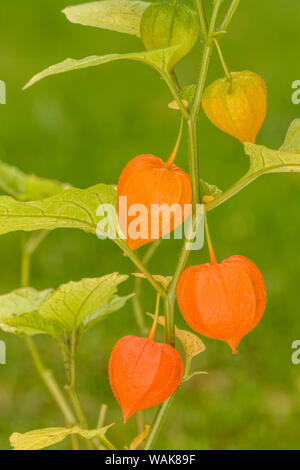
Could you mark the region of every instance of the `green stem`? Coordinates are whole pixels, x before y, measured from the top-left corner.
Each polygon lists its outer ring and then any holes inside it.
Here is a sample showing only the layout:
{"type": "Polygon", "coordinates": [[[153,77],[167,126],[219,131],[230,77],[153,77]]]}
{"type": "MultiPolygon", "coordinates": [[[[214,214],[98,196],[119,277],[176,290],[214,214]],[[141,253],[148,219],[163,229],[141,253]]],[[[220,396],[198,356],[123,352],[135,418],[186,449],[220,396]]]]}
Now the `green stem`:
{"type": "Polygon", "coordinates": [[[149,282],[154,288],[161,296],[161,297],[165,299],[166,293],[164,289],[153,277],[149,271],[143,263],[138,257],[127,245],[125,241],[120,239],[116,239],[115,242],[127,255],[128,257],[135,265],[145,276],[147,278],[149,282]]]}
{"type": "Polygon", "coordinates": [[[79,398],[77,393],[76,386],[76,367],[75,362],[76,340],[76,329],[73,327],[70,344],[70,347],[67,353],[67,361],[65,361],[66,366],[67,364],[66,370],[68,381],[67,389],[71,399],[78,419],[81,425],[84,429],[88,429],[87,421],[79,398]]]}
{"type": "Polygon", "coordinates": [[[232,76],[224,58],[223,54],[218,41],[215,37],[214,40],[219,56],[220,60],[226,76],[229,82],[233,81],[232,80],[232,76]]]}
{"type": "Polygon", "coordinates": [[[185,238],[184,243],[181,250],[176,268],[170,284],[168,288],[168,297],[170,301],[175,302],[176,292],[176,288],[178,280],[187,263],[190,253],[190,247],[191,241],[195,238],[197,231],[202,215],[201,209],[200,212],[196,212],[196,216],[192,217],[191,224],[185,238]]]}
{"type": "Polygon", "coordinates": [[[241,178],[231,187],[225,191],[219,196],[210,203],[206,204],[205,208],[207,212],[212,210],[219,206],[225,202],[230,199],[239,192],[252,182],[262,174],[264,174],[264,171],[252,173],[250,170],[248,173],[241,178]]]}
{"type": "Polygon", "coordinates": [[[202,64],[198,84],[196,90],[195,97],[192,108],[191,115],[194,123],[198,121],[198,117],[200,112],[202,98],[206,82],[207,75],[213,47],[213,41],[208,41],[204,46],[202,60],[202,64]]]}
{"type": "Polygon", "coordinates": [[[39,230],[41,231],[34,232],[29,238],[27,244],[27,251],[31,254],[33,254],[39,246],[49,233],[49,231],[45,230],[39,230]]]}
{"type": "Polygon", "coordinates": [[[88,429],[88,425],[87,420],[83,411],[82,405],[75,387],[72,387],[68,386],[67,389],[72,402],[78,419],[82,428],[84,429],[88,429]]]}
{"type": "Polygon", "coordinates": [[[65,420],[67,425],[71,427],[76,424],[76,419],[67,402],[62,392],[55,379],[51,370],[46,369],[41,359],[33,339],[26,335],[25,341],[29,350],[34,363],[37,370],[42,380],[48,389],[58,406],[65,420]]]}
{"type": "Polygon", "coordinates": [[[181,89],[178,78],[174,69],[175,68],[173,68],[170,73],[170,75],[174,83],[178,93],[181,89]]]}
{"type": "Polygon", "coordinates": [[[192,191],[193,215],[195,215],[196,205],[200,203],[200,191],[199,170],[198,149],[197,126],[197,119],[189,119],[187,122],[188,149],[189,159],[189,163],[191,179],[192,191]]]}
{"type": "Polygon", "coordinates": [[[105,446],[107,450],[117,450],[117,449],[105,436],[101,436],[99,439],[101,443],[105,446]]]}
{"type": "MultiPolygon", "coordinates": [[[[148,329],[145,324],[144,317],[144,311],[141,302],[141,294],[143,278],[136,277],[134,283],[134,296],[132,299],[133,307],[137,323],[139,327],[140,331],[143,336],[146,336],[148,332],[148,329]]],[[[146,266],[156,251],[162,240],[159,239],[149,245],[149,247],[145,255],[142,260],[142,263],[146,266]]]]}
{"type": "Polygon", "coordinates": [[[225,17],[219,29],[221,31],[226,31],[237,9],[239,5],[240,1],[241,0],[233,0],[225,17]]]}
{"type": "MultiPolygon", "coordinates": [[[[205,86],[214,42],[213,42],[215,26],[219,10],[222,0],[215,0],[214,7],[210,24],[204,46],[200,72],[194,100],[190,114],[187,119],[189,152],[190,173],[193,192],[193,203],[192,228],[197,220],[197,215],[196,206],[200,201],[199,175],[198,162],[198,139],[197,128],[198,120],[204,88],[205,86]]],[[[175,328],[174,319],[174,308],[177,282],[180,275],[185,266],[189,256],[190,251],[189,247],[190,240],[185,239],[176,270],[171,283],[167,290],[167,294],[164,299],[165,303],[166,329],[166,341],[170,344],[174,345],[175,341],[174,328],[175,328]]],[[[161,405],[154,419],[145,447],[146,450],[151,449],[155,440],[158,435],[173,397],[170,397],[161,405]]],[[[206,20],[203,5],[198,1],[198,12],[200,24],[204,29],[204,23],[206,20]]]]}
{"type": "Polygon", "coordinates": [[[162,76],[165,81],[178,105],[179,108],[184,118],[187,120],[189,119],[189,113],[187,109],[181,99],[178,88],[177,87],[177,82],[174,82],[170,73],[166,72],[161,72],[162,76]]]}
{"type": "Polygon", "coordinates": [[[191,359],[190,357],[186,355],[185,371],[184,374],[183,379],[187,378],[188,376],[189,378],[191,363],[191,359]]]}
{"type": "Polygon", "coordinates": [[[195,98],[192,107],[191,113],[191,117],[197,124],[198,117],[200,112],[203,93],[205,87],[207,76],[209,66],[212,53],[215,26],[220,6],[221,6],[222,0],[216,0],[215,2],[211,20],[208,32],[203,51],[202,61],[200,71],[198,82],[195,94],[195,98]]]}
{"type": "Polygon", "coordinates": [[[166,400],[160,406],[155,417],[149,434],[145,445],[144,450],[151,450],[156,439],[157,438],[166,415],[173,399],[173,395],[166,400]]]}
{"type": "Polygon", "coordinates": [[[25,233],[23,234],[22,235],[22,251],[21,272],[21,282],[20,280],[21,287],[26,287],[29,285],[30,281],[30,273],[31,259],[31,255],[29,251],[27,249],[27,238],[25,233]]]}
{"type": "Polygon", "coordinates": [[[202,0],[194,0],[194,2],[198,15],[200,26],[203,42],[204,40],[204,43],[207,39],[208,30],[208,26],[206,16],[204,7],[203,2],[202,0]]]}
{"type": "Polygon", "coordinates": [[[174,347],[175,345],[175,336],[174,307],[174,300],[176,300],[169,297],[171,296],[167,296],[164,303],[165,313],[165,326],[166,342],[174,347]]]}
{"type": "Polygon", "coordinates": [[[143,410],[138,410],[136,413],[136,418],[137,430],[138,434],[140,434],[144,432],[145,428],[145,422],[143,410]]]}
{"type": "MultiPolygon", "coordinates": [[[[76,329],[73,327],[72,334],[70,340],[70,344],[68,348],[66,348],[61,345],[61,348],[63,355],[67,378],[68,383],[65,387],[68,393],[72,403],[78,420],[80,424],[83,429],[89,429],[87,420],[77,391],[76,384],[76,367],[75,358],[77,339],[76,333],[76,329]]],[[[94,450],[95,448],[94,444],[89,440],[85,440],[86,445],[89,450],[94,450]]]]}

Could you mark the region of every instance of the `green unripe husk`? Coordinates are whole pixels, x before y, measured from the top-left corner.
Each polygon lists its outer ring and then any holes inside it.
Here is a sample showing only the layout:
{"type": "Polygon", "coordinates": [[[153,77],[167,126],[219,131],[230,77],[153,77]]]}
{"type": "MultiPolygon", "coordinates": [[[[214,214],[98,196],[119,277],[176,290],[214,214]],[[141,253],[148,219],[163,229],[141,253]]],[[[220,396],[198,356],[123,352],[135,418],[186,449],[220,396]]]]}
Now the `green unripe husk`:
{"type": "Polygon", "coordinates": [[[149,50],[160,49],[169,47],[179,45],[179,49],[175,52],[169,67],[171,68],[186,55],[190,52],[196,41],[199,31],[199,26],[196,12],[190,8],[184,5],[173,5],[166,3],[153,3],[144,12],[141,22],[141,38],[146,49],[149,50]]]}

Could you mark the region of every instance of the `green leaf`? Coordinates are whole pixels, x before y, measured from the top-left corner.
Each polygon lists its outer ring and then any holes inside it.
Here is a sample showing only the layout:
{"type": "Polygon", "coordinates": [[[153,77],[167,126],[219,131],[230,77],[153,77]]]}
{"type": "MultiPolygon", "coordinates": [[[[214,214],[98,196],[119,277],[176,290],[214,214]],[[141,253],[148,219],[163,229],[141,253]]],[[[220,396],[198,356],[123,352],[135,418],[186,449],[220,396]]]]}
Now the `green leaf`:
{"type": "Polygon", "coordinates": [[[38,201],[28,202],[19,202],[8,196],[0,196],[0,235],[15,231],[21,231],[52,230],[58,228],[73,228],[80,229],[89,233],[96,233],[97,225],[103,218],[103,216],[97,216],[97,209],[102,204],[108,204],[116,208],[117,200],[117,192],[112,186],[100,184],[84,190],[74,188],[68,189],[52,197],[38,201]]]}
{"type": "Polygon", "coordinates": [[[151,427],[150,425],[145,425],[145,429],[137,436],[133,439],[130,445],[129,450],[137,450],[146,439],[150,433],[151,427]]]}
{"type": "Polygon", "coordinates": [[[100,65],[117,60],[124,60],[124,59],[142,62],[154,68],[161,73],[167,72],[172,58],[178,47],[179,46],[173,46],[164,49],[125,54],[111,54],[103,56],[91,56],[81,59],[67,59],[59,63],[49,67],[36,75],[25,85],[23,89],[27,89],[34,84],[43,79],[50,76],[70,71],[77,70],[100,65]]]}
{"type": "Polygon", "coordinates": [[[59,193],[71,186],[70,185],[53,180],[38,177],[34,175],[28,175],[24,173],[17,168],[0,161],[0,190],[12,196],[19,201],[32,201],[46,198],[59,193]]]}
{"type": "Polygon", "coordinates": [[[84,333],[88,329],[93,326],[100,321],[104,320],[106,318],[112,313],[123,308],[127,301],[135,295],[130,293],[130,295],[121,297],[117,295],[112,296],[110,300],[105,304],[98,308],[92,313],[86,317],[82,324],[81,328],[84,333]]]}
{"type": "MultiPolygon", "coordinates": [[[[198,336],[191,332],[184,330],[180,329],[175,326],[175,335],[182,345],[185,351],[187,358],[191,361],[193,357],[194,357],[203,352],[206,348],[202,340],[198,336]]],[[[158,322],[161,326],[165,327],[165,317],[159,315],[158,322]]],[[[154,315],[148,314],[150,316],[154,319],[154,315]]]]}
{"type": "Polygon", "coordinates": [[[104,0],[102,1],[88,3],[67,7],[63,11],[69,21],[73,23],[105,29],[134,35],[140,38],[140,24],[142,16],[145,10],[150,4],[147,2],[131,0],[104,0]]]}
{"type": "Polygon", "coordinates": [[[181,383],[185,383],[187,382],[194,377],[200,375],[208,375],[208,372],[204,371],[196,371],[192,373],[183,377],[181,381],[181,383]]]}
{"type": "Polygon", "coordinates": [[[24,333],[17,328],[9,325],[9,321],[16,319],[21,315],[28,313],[36,313],[40,307],[51,295],[53,291],[51,289],[45,290],[40,292],[30,287],[16,290],[8,294],[0,296],[0,327],[2,330],[17,334],[21,334],[24,333]]]}
{"type": "Polygon", "coordinates": [[[183,87],[181,90],[180,95],[182,99],[187,101],[190,105],[192,103],[194,99],[197,86],[193,84],[183,87]]]}
{"type": "Polygon", "coordinates": [[[89,440],[89,439],[98,438],[100,442],[104,440],[106,432],[115,424],[113,424],[94,430],[85,430],[78,427],[68,428],[59,427],[55,428],[47,428],[31,431],[23,434],[15,432],[10,437],[10,444],[14,450],[39,450],[53,445],[62,441],[67,437],[75,434],[89,440]]]}
{"type": "Polygon", "coordinates": [[[286,135],[285,139],[283,144],[279,150],[282,152],[300,152],[300,119],[295,119],[291,124],[286,135]]]}
{"type": "Polygon", "coordinates": [[[250,143],[244,144],[245,152],[250,158],[250,169],[245,177],[254,179],[261,175],[271,173],[294,172],[300,172],[300,154],[294,153],[284,152],[276,150],[272,150],[263,146],[250,143]]]}
{"type": "Polygon", "coordinates": [[[222,194],[223,191],[218,187],[218,186],[210,184],[206,182],[202,179],[200,179],[205,195],[216,197],[217,197],[222,194]]]}
{"type": "Polygon", "coordinates": [[[250,166],[248,172],[230,188],[225,191],[211,202],[206,205],[206,210],[210,211],[228,200],[259,177],[266,174],[275,173],[300,172],[300,119],[294,120],[289,128],[284,142],[279,150],[270,149],[264,146],[245,142],[244,147],[245,152],[250,158],[250,166]]]}
{"type": "MultiPolygon", "coordinates": [[[[197,86],[193,84],[194,85],[189,85],[182,88],[179,94],[180,97],[183,102],[186,106],[187,107],[192,104],[195,94],[197,86]]],[[[177,102],[173,101],[168,105],[170,109],[178,110],[180,109],[177,102]]]]}
{"type": "MultiPolygon", "coordinates": [[[[77,283],[72,281],[59,287],[47,300],[40,305],[39,309],[17,316],[6,318],[5,323],[8,327],[12,327],[24,334],[48,334],[54,337],[54,339],[61,343],[66,343],[73,331],[77,331],[81,325],[94,311],[102,307],[107,316],[110,312],[122,307],[126,301],[119,300],[118,304],[114,306],[114,310],[111,307],[113,300],[117,291],[117,286],[128,278],[128,276],[114,273],[98,278],[83,279],[77,283]]],[[[85,331],[91,325],[87,319],[87,323],[83,325],[85,331]]],[[[101,318],[98,316],[97,321],[101,318]]]]}

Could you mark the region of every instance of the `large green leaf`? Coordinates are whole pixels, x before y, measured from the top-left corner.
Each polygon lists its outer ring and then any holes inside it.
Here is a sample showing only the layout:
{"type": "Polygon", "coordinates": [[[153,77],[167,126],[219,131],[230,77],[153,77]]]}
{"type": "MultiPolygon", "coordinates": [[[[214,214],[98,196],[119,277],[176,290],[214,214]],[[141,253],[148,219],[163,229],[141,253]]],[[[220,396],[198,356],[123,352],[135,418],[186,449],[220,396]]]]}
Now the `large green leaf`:
{"type": "Polygon", "coordinates": [[[64,191],[54,196],[39,201],[25,202],[20,202],[8,196],[0,196],[0,235],[15,231],[21,231],[52,230],[58,228],[75,228],[91,233],[96,233],[97,224],[103,217],[97,215],[97,209],[102,204],[108,204],[116,208],[117,200],[117,194],[115,189],[108,185],[100,184],[84,190],[72,188],[64,191]]]}
{"type": "Polygon", "coordinates": [[[87,26],[91,26],[100,28],[134,35],[140,38],[140,24],[143,13],[150,3],[141,1],[132,0],[103,0],[101,1],[66,7],[63,11],[69,21],[75,23],[87,26]]]}
{"type": "Polygon", "coordinates": [[[21,332],[15,327],[9,325],[10,320],[17,318],[21,315],[28,313],[36,313],[44,302],[49,299],[53,291],[51,289],[42,291],[38,291],[29,287],[16,290],[8,294],[0,296],[0,327],[2,330],[17,334],[21,332]]]}
{"type": "Polygon", "coordinates": [[[116,299],[117,286],[128,278],[128,276],[114,273],[98,278],[84,279],[78,282],[70,282],[61,286],[49,297],[38,308],[23,310],[23,314],[19,314],[23,305],[19,305],[18,316],[14,315],[8,316],[2,319],[2,324],[5,323],[6,329],[13,328],[19,334],[26,334],[30,335],[39,334],[49,334],[55,338],[58,342],[66,344],[72,333],[78,331],[82,325],[84,331],[96,322],[104,318],[110,313],[122,307],[126,301],[128,297],[124,299],[118,297],[118,303],[116,299]],[[103,315],[94,316],[91,321],[87,320],[96,310],[102,308],[103,315]],[[112,307],[113,301],[117,303],[112,307]]]}
{"type": "Polygon", "coordinates": [[[42,199],[57,194],[70,187],[70,185],[53,180],[38,177],[34,175],[28,175],[24,173],[17,168],[0,161],[0,190],[12,196],[20,201],[32,201],[42,199]]]}
{"type": "Polygon", "coordinates": [[[67,59],[59,63],[49,67],[36,75],[24,86],[25,90],[37,82],[47,77],[58,74],[70,71],[77,70],[100,65],[117,60],[124,60],[124,59],[137,61],[145,63],[154,68],[161,73],[167,73],[169,65],[175,52],[179,46],[173,46],[164,49],[125,54],[111,54],[103,56],[96,56],[98,55],[91,56],[81,59],[67,59]]]}
{"type": "Polygon", "coordinates": [[[11,445],[14,450],[39,450],[53,445],[62,441],[67,437],[75,434],[89,440],[90,439],[97,438],[105,444],[105,435],[109,428],[110,428],[114,425],[113,424],[94,430],[86,430],[78,427],[68,428],[59,427],[55,428],[47,428],[31,431],[23,434],[15,432],[10,437],[10,441],[11,445]]]}

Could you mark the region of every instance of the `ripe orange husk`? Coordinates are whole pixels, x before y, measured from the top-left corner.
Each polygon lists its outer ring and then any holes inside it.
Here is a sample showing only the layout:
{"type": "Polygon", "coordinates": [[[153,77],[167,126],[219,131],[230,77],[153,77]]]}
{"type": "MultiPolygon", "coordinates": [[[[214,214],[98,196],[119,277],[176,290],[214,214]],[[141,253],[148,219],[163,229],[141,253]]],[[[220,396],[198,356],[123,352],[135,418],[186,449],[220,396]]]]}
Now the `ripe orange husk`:
{"type": "Polygon", "coordinates": [[[189,214],[189,212],[184,213],[184,205],[191,204],[192,194],[192,190],[189,175],[173,163],[169,169],[168,163],[157,157],[152,155],[139,155],[131,160],[124,169],[120,177],[117,188],[118,196],[127,196],[127,205],[128,209],[134,204],[144,204],[148,210],[148,216],[147,218],[148,228],[146,237],[137,236],[137,239],[133,239],[127,232],[131,222],[137,217],[134,215],[129,215],[120,210],[120,205],[118,205],[118,214],[120,227],[123,233],[127,238],[127,244],[133,250],[154,240],[163,237],[180,225],[189,214]],[[172,212],[169,227],[163,223],[162,217],[159,218],[157,234],[156,238],[151,238],[151,231],[152,227],[151,216],[151,204],[161,205],[166,204],[170,207],[174,204],[178,204],[181,209],[182,216],[178,222],[176,217],[172,212]],[[128,222],[126,230],[125,216],[128,215],[128,222]]]}
{"type": "Polygon", "coordinates": [[[231,73],[232,77],[231,83],[227,78],[219,79],[208,86],[203,95],[203,107],[206,114],[213,124],[225,132],[235,137],[243,143],[248,142],[255,143],[257,135],[262,126],[266,116],[267,104],[267,89],[264,80],[258,75],[249,71],[231,73]]]}
{"type": "Polygon", "coordinates": [[[179,353],[171,346],[167,344],[156,343],[150,339],[133,336],[127,336],[120,339],[113,349],[110,360],[109,367],[109,377],[112,390],[121,407],[125,423],[136,411],[152,407],[159,404],[165,400],[173,394],[180,384],[183,373],[183,364],[179,353]]]}
{"type": "Polygon", "coordinates": [[[202,335],[207,337],[224,341],[229,344],[235,354],[239,343],[245,335],[257,326],[263,315],[266,303],[266,292],[263,277],[256,265],[246,258],[241,256],[233,256],[218,264],[206,264],[189,267],[182,273],[177,286],[177,298],[180,311],[190,327],[202,335]]]}

